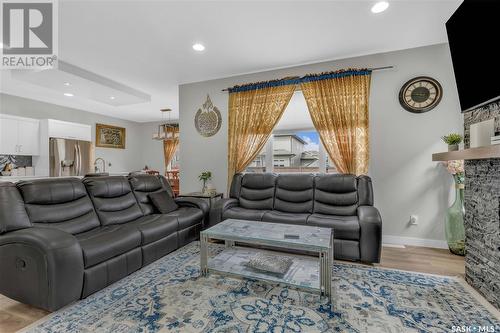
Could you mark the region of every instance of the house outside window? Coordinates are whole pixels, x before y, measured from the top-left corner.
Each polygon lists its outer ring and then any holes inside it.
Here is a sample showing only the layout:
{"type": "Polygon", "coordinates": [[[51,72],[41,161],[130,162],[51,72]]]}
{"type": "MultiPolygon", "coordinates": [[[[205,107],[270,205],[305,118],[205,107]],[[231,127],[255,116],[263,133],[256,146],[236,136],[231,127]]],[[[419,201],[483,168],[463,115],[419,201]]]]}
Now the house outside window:
{"type": "Polygon", "coordinates": [[[319,153],[318,136],[316,131],[290,131],[287,133],[277,133],[273,135],[273,148],[274,172],[280,173],[293,172],[319,172],[319,163],[318,165],[319,153]]]}
{"type": "Polygon", "coordinates": [[[309,114],[302,91],[296,91],[270,138],[262,150],[246,169],[245,172],[263,172],[286,173],[336,173],[336,169],[327,156],[326,150],[322,146],[319,135],[315,129],[309,114]]]}
{"type": "MultiPolygon", "coordinates": [[[[260,173],[266,172],[266,153],[266,149],[269,144],[271,144],[270,140],[269,140],[253,161],[249,164],[245,170],[245,172],[260,173]]],[[[268,170],[267,172],[272,172],[272,170],[270,171],[268,170]]]]}

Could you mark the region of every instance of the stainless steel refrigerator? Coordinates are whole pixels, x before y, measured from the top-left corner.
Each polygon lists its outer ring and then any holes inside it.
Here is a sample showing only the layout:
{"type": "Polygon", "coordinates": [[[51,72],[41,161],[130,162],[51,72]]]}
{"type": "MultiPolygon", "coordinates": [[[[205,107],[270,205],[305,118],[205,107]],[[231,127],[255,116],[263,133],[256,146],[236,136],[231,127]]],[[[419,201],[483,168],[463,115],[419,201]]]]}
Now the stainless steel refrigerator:
{"type": "Polygon", "coordinates": [[[91,142],[75,140],[55,138],[49,138],[50,177],[71,176],[83,176],[91,170],[91,148],[92,150],[91,142]]]}

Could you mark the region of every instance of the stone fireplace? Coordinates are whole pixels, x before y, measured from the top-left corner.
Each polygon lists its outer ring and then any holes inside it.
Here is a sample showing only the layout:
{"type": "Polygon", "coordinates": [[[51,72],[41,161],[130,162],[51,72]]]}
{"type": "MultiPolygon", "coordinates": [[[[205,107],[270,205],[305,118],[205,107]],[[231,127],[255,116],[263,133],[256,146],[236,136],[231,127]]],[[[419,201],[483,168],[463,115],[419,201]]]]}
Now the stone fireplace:
{"type": "MultiPolygon", "coordinates": [[[[465,223],[466,241],[465,274],[466,281],[477,290],[496,307],[500,309],[500,158],[492,158],[490,159],[474,159],[465,161],[465,223]]],[[[496,102],[464,114],[465,149],[469,147],[469,129],[471,124],[494,118],[496,132],[500,132],[500,102],[496,102]]]]}

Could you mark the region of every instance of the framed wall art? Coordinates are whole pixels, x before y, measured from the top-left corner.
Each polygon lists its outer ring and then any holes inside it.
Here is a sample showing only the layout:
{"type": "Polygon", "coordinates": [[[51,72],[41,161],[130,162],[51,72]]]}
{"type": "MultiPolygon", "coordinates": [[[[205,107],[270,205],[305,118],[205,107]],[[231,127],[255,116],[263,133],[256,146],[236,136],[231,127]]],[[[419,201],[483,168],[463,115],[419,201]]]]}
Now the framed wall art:
{"type": "Polygon", "coordinates": [[[126,135],[126,128],[96,123],[96,147],[113,148],[121,149],[125,149],[126,135]]]}

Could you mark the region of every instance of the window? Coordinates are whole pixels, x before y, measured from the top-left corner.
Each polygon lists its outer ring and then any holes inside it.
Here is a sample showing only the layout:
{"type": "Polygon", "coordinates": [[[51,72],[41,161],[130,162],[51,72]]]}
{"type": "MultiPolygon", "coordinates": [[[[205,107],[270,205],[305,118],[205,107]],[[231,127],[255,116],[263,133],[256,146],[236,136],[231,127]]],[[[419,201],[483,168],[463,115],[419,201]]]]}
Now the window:
{"type": "Polygon", "coordinates": [[[179,149],[178,147],[171,161],[170,162],[170,166],[169,170],[179,170],[180,163],[179,154],[179,149]]]}
{"type": "Polygon", "coordinates": [[[333,162],[331,162],[329,157],[328,154],[324,154],[326,155],[326,173],[338,173],[336,168],[333,162]]]}
{"type": "Polygon", "coordinates": [[[283,159],[274,159],[273,162],[273,166],[276,167],[285,167],[285,160],[283,159]]]}
{"type": "Polygon", "coordinates": [[[315,129],[309,114],[305,100],[301,91],[296,91],[283,114],[272,135],[262,150],[246,169],[245,172],[264,172],[287,173],[337,173],[333,163],[330,163],[325,150],[322,146],[319,135],[315,129]]]}
{"type": "Polygon", "coordinates": [[[278,132],[273,135],[273,160],[274,172],[319,172],[319,137],[317,132],[313,130],[307,131],[296,131],[278,132]]]}
{"type": "MultiPolygon", "coordinates": [[[[254,160],[249,164],[245,170],[245,172],[254,172],[261,173],[266,172],[266,151],[267,147],[270,143],[269,140],[254,160]]],[[[272,169],[271,171],[268,172],[272,172],[272,169]]]]}

